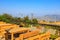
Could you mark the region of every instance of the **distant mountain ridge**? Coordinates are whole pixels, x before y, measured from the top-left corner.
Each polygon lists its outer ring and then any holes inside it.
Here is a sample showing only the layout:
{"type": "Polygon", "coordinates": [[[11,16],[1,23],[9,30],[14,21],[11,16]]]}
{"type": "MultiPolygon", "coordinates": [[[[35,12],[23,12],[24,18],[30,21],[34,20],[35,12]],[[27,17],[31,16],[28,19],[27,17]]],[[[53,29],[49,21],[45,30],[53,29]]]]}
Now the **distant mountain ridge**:
{"type": "Polygon", "coordinates": [[[60,21],[60,15],[46,15],[42,17],[40,17],[40,20],[52,21],[60,21]]]}

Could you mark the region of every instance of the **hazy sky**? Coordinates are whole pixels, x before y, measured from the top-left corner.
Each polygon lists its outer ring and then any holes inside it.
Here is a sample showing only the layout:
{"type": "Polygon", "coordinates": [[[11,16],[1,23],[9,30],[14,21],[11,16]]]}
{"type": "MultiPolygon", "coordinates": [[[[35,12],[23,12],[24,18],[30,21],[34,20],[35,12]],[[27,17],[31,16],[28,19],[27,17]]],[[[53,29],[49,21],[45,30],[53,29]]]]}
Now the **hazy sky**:
{"type": "Polygon", "coordinates": [[[35,17],[36,16],[37,17],[45,15],[55,14],[59,14],[60,16],[60,0],[0,0],[0,14],[4,13],[8,13],[15,16],[22,16],[27,15],[31,15],[31,13],[33,13],[35,17]]]}

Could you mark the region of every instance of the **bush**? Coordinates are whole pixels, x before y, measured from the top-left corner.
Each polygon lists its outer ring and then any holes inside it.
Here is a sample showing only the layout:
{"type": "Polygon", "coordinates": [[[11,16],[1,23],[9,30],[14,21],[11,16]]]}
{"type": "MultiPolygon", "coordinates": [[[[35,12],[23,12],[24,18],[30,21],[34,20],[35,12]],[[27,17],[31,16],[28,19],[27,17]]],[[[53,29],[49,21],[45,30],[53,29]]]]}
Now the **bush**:
{"type": "Polygon", "coordinates": [[[58,38],[58,35],[51,35],[50,37],[51,39],[55,39],[58,38]]]}

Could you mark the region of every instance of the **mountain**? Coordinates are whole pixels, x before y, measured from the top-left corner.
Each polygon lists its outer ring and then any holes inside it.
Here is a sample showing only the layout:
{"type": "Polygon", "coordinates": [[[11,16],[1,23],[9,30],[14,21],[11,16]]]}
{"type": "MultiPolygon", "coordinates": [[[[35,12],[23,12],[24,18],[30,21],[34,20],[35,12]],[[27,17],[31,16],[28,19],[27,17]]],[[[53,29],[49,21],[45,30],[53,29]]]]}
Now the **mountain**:
{"type": "Polygon", "coordinates": [[[42,17],[40,17],[40,20],[52,21],[60,21],[60,15],[46,15],[42,17]]]}

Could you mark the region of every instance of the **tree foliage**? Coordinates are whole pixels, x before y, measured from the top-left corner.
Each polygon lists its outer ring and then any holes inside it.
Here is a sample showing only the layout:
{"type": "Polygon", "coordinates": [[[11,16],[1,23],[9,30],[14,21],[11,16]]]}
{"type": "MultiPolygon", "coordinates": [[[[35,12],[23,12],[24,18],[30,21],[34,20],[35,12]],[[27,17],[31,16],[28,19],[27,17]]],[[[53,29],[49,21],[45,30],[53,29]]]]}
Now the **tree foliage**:
{"type": "Polygon", "coordinates": [[[23,23],[23,24],[29,26],[27,25],[31,25],[31,23],[38,23],[37,19],[36,18],[31,20],[30,18],[29,20],[29,16],[26,16],[22,18],[20,17],[14,17],[9,14],[5,13],[5,14],[0,15],[0,21],[3,21],[9,23],[18,24],[19,25],[23,23]]]}

